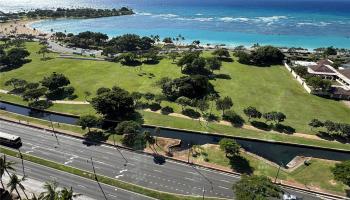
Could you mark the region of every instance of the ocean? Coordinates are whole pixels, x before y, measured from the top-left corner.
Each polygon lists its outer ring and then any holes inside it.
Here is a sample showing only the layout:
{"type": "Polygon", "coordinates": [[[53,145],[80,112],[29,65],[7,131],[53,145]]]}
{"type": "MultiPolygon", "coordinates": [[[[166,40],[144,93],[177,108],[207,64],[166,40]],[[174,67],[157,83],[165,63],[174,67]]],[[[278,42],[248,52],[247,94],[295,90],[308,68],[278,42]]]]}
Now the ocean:
{"type": "Polygon", "coordinates": [[[250,46],[256,43],[263,45],[270,45],[290,47],[301,47],[310,49],[331,46],[350,49],[350,0],[55,0],[0,0],[0,11],[9,11],[28,10],[38,8],[47,8],[68,7],[72,8],[83,7],[106,8],[118,8],[122,6],[132,7],[137,14],[130,16],[113,17],[93,19],[69,19],[47,20],[34,23],[30,26],[39,30],[50,32],[50,30],[77,33],[87,30],[106,33],[111,37],[127,33],[133,33],[146,36],[157,35],[161,37],[175,37],[180,34],[186,39],[181,43],[190,43],[194,40],[200,40],[202,45],[211,44],[225,44],[229,46],[245,45],[250,46]]]}

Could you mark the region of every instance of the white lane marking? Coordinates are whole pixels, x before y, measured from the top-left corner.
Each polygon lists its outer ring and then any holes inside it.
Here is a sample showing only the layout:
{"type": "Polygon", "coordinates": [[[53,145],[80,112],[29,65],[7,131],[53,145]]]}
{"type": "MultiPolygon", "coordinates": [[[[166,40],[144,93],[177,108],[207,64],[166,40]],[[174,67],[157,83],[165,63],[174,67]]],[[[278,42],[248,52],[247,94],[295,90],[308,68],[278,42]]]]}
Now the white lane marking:
{"type": "Polygon", "coordinates": [[[224,180],[220,180],[220,181],[228,183],[231,183],[231,181],[224,180]]]}
{"type": "Polygon", "coordinates": [[[159,173],[162,173],[162,171],[154,169],[152,170],[159,173]]]}
{"type": "Polygon", "coordinates": [[[229,188],[221,186],[217,186],[220,188],[224,189],[229,190],[229,188]]]}
{"type": "Polygon", "coordinates": [[[117,198],[117,196],[111,194],[107,194],[107,195],[112,197],[117,198]]]}
{"type": "Polygon", "coordinates": [[[189,180],[193,181],[195,180],[187,177],[183,178],[189,180]]]}
{"type": "Polygon", "coordinates": [[[116,179],[117,177],[117,179],[124,176],[124,174],[119,175],[115,176],[116,179]]]}
{"type": "Polygon", "coordinates": [[[82,185],[78,185],[80,184],[76,185],[79,187],[86,188],[86,186],[82,185]]]}

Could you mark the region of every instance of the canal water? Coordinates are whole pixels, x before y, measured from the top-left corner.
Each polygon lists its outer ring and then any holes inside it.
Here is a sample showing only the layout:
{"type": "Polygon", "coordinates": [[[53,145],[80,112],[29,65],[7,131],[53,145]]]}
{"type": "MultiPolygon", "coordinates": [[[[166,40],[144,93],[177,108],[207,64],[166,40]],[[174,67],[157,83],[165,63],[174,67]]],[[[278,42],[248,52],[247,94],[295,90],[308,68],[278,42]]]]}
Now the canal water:
{"type": "MultiPolygon", "coordinates": [[[[273,142],[253,140],[254,139],[246,139],[236,138],[236,140],[245,150],[258,155],[277,164],[286,165],[296,156],[305,156],[339,161],[346,160],[350,160],[350,152],[333,150],[318,148],[304,146],[284,144],[273,142]]],[[[182,147],[187,147],[189,143],[193,145],[212,144],[217,144],[224,136],[205,133],[201,134],[201,133],[185,131],[180,131],[171,129],[163,128],[158,135],[153,131],[155,127],[148,126],[144,126],[144,130],[149,130],[154,135],[168,138],[179,139],[182,141],[182,147]]],[[[0,102],[0,108],[10,112],[46,120],[51,120],[55,122],[70,124],[76,124],[78,118],[77,116],[52,113],[38,110],[34,110],[27,107],[4,102],[0,102]]]]}

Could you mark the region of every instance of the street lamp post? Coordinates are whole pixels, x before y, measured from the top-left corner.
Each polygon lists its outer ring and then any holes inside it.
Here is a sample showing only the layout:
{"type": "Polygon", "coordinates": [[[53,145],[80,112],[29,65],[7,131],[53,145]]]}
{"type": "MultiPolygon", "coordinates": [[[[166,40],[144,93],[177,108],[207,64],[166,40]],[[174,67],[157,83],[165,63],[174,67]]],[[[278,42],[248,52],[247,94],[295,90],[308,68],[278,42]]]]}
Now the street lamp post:
{"type": "Polygon", "coordinates": [[[58,145],[60,145],[58,139],[58,138],[55,132],[53,123],[51,119],[51,114],[47,115],[49,116],[49,119],[51,124],[52,130],[56,139],[58,145]]]}
{"type": "Polygon", "coordinates": [[[113,140],[115,149],[117,149],[117,150],[125,161],[124,166],[127,166],[128,162],[128,161],[122,153],[117,145],[116,146],[115,139],[115,134],[113,134],[113,140]]]}

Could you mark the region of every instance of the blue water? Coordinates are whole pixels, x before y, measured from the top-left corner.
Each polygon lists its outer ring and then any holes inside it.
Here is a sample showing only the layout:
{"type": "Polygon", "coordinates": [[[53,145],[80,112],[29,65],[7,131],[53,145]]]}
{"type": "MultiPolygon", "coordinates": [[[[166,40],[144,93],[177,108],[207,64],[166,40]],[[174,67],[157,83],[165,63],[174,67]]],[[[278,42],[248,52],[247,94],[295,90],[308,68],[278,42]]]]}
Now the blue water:
{"type": "Polygon", "coordinates": [[[128,6],[134,9],[138,14],[131,16],[114,17],[94,19],[70,19],[41,21],[31,26],[50,33],[50,30],[76,33],[87,30],[102,32],[112,36],[128,33],[134,33],[142,35],[159,35],[163,37],[174,37],[180,34],[186,38],[180,43],[188,43],[198,39],[203,44],[225,44],[231,46],[241,45],[250,46],[255,43],[280,46],[314,48],[328,46],[333,46],[341,48],[350,48],[350,0],[219,0],[99,0],[61,0],[57,1],[31,0],[0,0],[0,10],[10,11],[19,10],[27,10],[35,8],[78,7],[117,8],[121,6],[128,6]]]}

